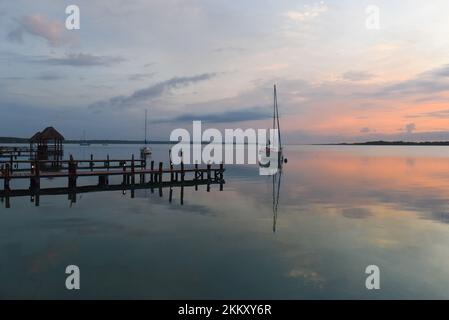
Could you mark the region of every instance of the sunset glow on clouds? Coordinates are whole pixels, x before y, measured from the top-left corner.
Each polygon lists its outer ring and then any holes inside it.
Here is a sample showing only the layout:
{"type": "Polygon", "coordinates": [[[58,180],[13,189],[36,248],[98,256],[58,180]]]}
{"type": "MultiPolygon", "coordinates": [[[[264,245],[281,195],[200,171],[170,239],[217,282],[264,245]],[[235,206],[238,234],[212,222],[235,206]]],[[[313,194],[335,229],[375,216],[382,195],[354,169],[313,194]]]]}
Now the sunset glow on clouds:
{"type": "Polygon", "coordinates": [[[138,139],[142,136],[140,123],[144,109],[148,109],[152,124],[150,130],[152,139],[167,140],[170,130],[180,127],[190,128],[192,119],[204,121],[206,125],[220,128],[269,127],[273,82],[278,84],[282,128],[289,143],[356,141],[379,139],[432,140],[449,140],[449,26],[447,22],[448,2],[444,0],[422,1],[263,1],[204,1],[196,0],[142,1],[29,1],[13,1],[0,1],[1,40],[0,45],[0,135],[27,136],[45,125],[55,125],[69,138],[79,138],[81,130],[87,130],[91,138],[138,139]],[[81,30],[69,31],[64,28],[65,6],[76,3],[81,9],[81,30]],[[380,10],[380,30],[370,30],[365,27],[367,5],[377,5],[380,10]],[[28,125],[16,126],[20,122],[28,125]]]}

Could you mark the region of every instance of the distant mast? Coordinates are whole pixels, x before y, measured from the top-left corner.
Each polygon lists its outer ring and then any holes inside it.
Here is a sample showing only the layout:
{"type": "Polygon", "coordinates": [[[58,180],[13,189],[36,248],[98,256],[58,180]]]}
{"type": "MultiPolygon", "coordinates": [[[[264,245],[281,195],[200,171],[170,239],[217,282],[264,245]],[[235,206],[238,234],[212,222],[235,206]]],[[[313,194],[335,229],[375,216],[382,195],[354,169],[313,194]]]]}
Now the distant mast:
{"type": "Polygon", "coordinates": [[[144,144],[147,145],[147,109],[145,109],[145,137],[144,144]]]}
{"type": "Polygon", "coordinates": [[[146,145],[148,144],[147,137],[147,109],[145,109],[145,134],[144,145],[141,149],[140,147],[141,156],[142,158],[146,157],[146,156],[151,154],[152,152],[151,148],[146,145]]]}

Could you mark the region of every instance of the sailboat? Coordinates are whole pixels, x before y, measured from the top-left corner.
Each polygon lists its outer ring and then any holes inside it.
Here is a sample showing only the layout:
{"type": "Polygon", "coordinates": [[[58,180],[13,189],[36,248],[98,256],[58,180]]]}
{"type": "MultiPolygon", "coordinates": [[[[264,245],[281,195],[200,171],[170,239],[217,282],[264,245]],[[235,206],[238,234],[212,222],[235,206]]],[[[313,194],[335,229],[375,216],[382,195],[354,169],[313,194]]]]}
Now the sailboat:
{"type": "Polygon", "coordinates": [[[89,146],[90,144],[91,143],[87,142],[86,137],[86,133],[84,129],[83,134],[83,139],[80,143],[80,146],[89,146]]]}
{"type": "Polygon", "coordinates": [[[145,110],[145,146],[140,148],[141,156],[144,157],[145,157],[151,154],[152,152],[151,148],[148,146],[146,145],[148,144],[147,139],[147,110],[145,110]]]}
{"type": "Polygon", "coordinates": [[[286,158],[284,159],[280,128],[279,119],[278,105],[277,98],[277,89],[275,84],[274,87],[274,92],[273,115],[273,129],[277,129],[277,136],[270,136],[270,138],[277,139],[277,144],[269,139],[267,145],[259,149],[259,165],[262,167],[271,168],[274,170],[273,173],[277,172],[277,169],[282,169],[282,164],[288,162],[286,158]],[[275,164],[273,167],[273,163],[275,164]]]}

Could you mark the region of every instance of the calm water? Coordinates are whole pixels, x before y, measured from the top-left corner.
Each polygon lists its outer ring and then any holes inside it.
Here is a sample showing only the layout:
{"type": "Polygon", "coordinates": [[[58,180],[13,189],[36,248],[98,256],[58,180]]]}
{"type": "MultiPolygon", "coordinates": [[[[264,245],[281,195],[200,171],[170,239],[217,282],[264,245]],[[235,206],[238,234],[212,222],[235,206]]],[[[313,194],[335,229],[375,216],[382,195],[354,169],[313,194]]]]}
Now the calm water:
{"type": "MultiPolygon", "coordinates": [[[[258,176],[258,166],[226,166],[224,191],[220,192],[217,185],[208,194],[204,188],[185,190],[184,207],[179,204],[179,189],[175,189],[173,203],[169,204],[167,191],[161,199],[156,192],[138,191],[134,200],[120,192],[102,192],[78,195],[77,202],[71,206],[66,196],[40,197],[40,207],[34,207],[29,198],[12,198],[10,210],[0,206],[0,298],[134,298],[167,299],[221,298],[225,299],[386,298],[449,298],[449,149],[442,147],[367,147],[291,146],[285,150],[289,161],[281,177],[277,217],[273,212],[273,177],[258,176]],[[381,268],[381,290],[374,292],[365,290],[365,267],[373,263],[381,268]],[[81,268],[81,290],[76,292],[65,290],[65,267],[72,263],[81,268]]],[[[107,155],[128,158],[131,153],[138,154],[138,146],[67,146],[66,154],[72,153],[78,158],[88,158],[92,152],[97,158],[107,155]]],[[[167,161],[167,145],[154,146],[154,161],[167,161]]],[[[58,184],[54,181],[44,181],[42,187],[58,184]]]]}

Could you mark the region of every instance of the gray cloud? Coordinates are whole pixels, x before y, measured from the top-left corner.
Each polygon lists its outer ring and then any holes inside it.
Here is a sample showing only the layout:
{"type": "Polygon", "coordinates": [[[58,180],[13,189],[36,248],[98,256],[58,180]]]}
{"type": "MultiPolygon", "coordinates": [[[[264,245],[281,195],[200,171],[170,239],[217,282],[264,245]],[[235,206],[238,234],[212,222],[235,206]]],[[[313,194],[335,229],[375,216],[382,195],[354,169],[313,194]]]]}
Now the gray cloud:
{"type": "Polygon", "coordinates": [[[426,75],[426,74],[433,77],[449,77],[449,63],[438,68],[432,70],[424,74],[426,75]]]}
{"type": "Polygon", "coordinates": [[[419,118],[426,117],[444,119],[449,118],[449,109],[444,109],[446,110],[441,110],[423,113],[418,114],[414,114],[406,116],[406,118],[419,118]]]}
{"type": "Polygon", "coordinates": [[[361,133],[370,133],[371,131],[372,130],[368,127],[365,127],[361,129],[360,132],[361,133]]]}
{"type": "Polygon", "coordinates": [[[342,210],[342,215],[347,218],[352,219],[364,219],[369,217],[373,215],[371,211],[365,208],[348,208],[342,210]]]}
{"type": "Polygon", "coordinates": [[[217,74],[214,73],[207,73],[188,77],[177,77],[164,81],[143,89],[135,91],[135,92],[128,96],[116,96],[107,100],[99,101],[94,103],[89,106],[89,109],[97,110],[107,108],[119,108],[129,106],[131,106],[136,103],[153,99],[159,97],[173,89],[176,89],[187,86],[194,83],[211,79],[217,74]]]}
{"type": "Polygon", "coordinates": [[[134,81],[140,81],[146,79],[151,78],[156,74],[154,73],[140,73],[136,74],[133,74],[129,76],[129,80],[134,81]]]}
{"type": "Polygon", "coordinates": [[[361,71],[349,71],[345,73],[342,76],[343,79],[351,81],[364,81],[369,80],[375,77],[373,74],[367,72],[361,71]]]}
{"type": "Polygon", "coordinates": [[[16,42],[23,43],[23,33],[22,28],[18,28],[11,31],[7,34],[7,39],[12,42],[16,42]]]}
{"type": "Polygon", "coordinates": [[[405,126],[405,131],[410,134],[413,133],[416,129],[416,124],[414,123],[410,123],[405,126]]]}
{"type": "Polygon", "coordinates": [[[199,121],[199,120],[210,123],[228,123],[248,121],[259,120],[267,119],[272,117],[272,115],[268,107],[263,108],[261,107],[254,107],[241,110],[230,111],[218,113],[194,114],[192,113],[188,114],[184,114],[171,119],[156,122],[184,122],[199,121]]]}
{"type": "MultiPolygon", "coordinates": [[[[445,65],[420,74],[411,79],[385,86],[373,94],[375,97],[387,97],[392,95],[397,96],[409,96],[415,94],[432,94],[449,91],[449,65],[445,65]]],[[[423,99],[430,99],[427,97],[423,99]]]]}
{"type": "Polygon", "coordinates": [[[80,53],[78,54],[68,54],[64,57],[53,58],[49,58],[34,60],[37,62],[52,65],[58,65],[78,67],[101,66],[108,66],[119,63],[124,61],[123,57],[100,56],[89,54],[80,53]]]}
{"type": "Polygon", "coordinates": [[[377,95],[400,95],[423,94],[436,93],[445,91],[449,91],[449,82],[435,79],[414,79],[410,80],[384,87],[377,95]]]}
{"type": "Polygon", "coordinates": [[[246,51],[244,48],[238,47],[234,47],[231,46],[227,47],[221,47],[213,49],[212,52],[216,53],[229,52],[233,52],[240,53],[246,51]]]}
{"type": "Polygon", "coordinates": [[[36,77],[37,80],[51,81],[58,80],[66,78],[65,77],[61,75],[52,73],[44,73],[36,77]]]}

